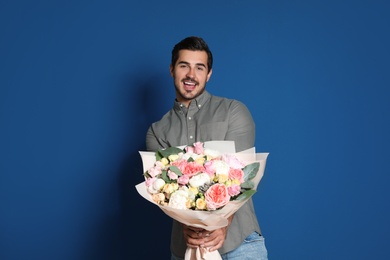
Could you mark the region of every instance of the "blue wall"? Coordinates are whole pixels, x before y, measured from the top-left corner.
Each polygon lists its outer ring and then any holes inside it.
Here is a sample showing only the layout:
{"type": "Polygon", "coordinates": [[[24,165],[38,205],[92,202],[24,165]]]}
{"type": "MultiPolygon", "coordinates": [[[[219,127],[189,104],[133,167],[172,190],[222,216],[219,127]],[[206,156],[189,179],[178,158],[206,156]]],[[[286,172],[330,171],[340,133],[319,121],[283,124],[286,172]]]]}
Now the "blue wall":
{"type": "Polygon", "coordinates": [[[254,198],[256,209],[271,259],[388,259],[390,255],[388,243],[390,211],[388,185],[390,181],[389,158],[390,137],[389,22],[389,5],[386,1],[149,1],[1,1],[0,6],[0,260],[49,259],[169,259],[170,219],[136,193],[134,186],[143,180],[139,151],[144,149],[145,133],[149,124],[160,118],[173,104],[174,92],[168,69],[171,49],[176,42],[189,35],[200,35],[208,42],[215,56],[214,74],[207,87],[211,93],[241,100],[251,109],[257,128],[256,147],[270,153],[265,175],[254,198]]]}

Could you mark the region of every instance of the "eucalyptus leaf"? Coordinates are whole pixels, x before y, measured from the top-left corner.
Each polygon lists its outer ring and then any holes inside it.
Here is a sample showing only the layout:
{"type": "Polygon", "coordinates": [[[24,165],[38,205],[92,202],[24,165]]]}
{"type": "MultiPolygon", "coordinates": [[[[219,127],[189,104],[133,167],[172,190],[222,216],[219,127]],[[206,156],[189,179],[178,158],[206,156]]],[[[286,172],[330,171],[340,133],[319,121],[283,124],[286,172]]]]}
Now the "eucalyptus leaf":
{"type": "Polygon", "coordinates": [[[238,201],[243,200],[250,197],[257,192],[255,191],[257,190],[250,190],[246,191],[240,195],[235,199],[238,201]]]}
{"type": "Polygon", "coordinates": [[[167,175],[167,171],[165,170],[163,170],[161,176],[161,177],[166,183],[170,183],[171,182],[167,175]]]}
{"type": "Polygon", "coordinates": [[[242,187],[240,188],[247,189],[253,189],[254,187],[254,182],[250,181],[246,181],[240,185],[242,187]]]}
{"type": "Polygon", "coordinates": [[[161,150],[158,151],[158,152],[162,157],[163,158],[167,158],[171,155],[176,154],[183,152],[183,150],[179,148],[175,147],[171,147],[161,150]]]}
{"type": "Polygon", "coordinates": [[[259,162],[255,162],[253,163],[248,165],[243,168],[244,176],[244,181],[252,180],[256,175],[259,170],[260,166],[260,164],[259,162]]]}
{"type": "Polygon", "coordinates": [[[179,168],[176,166],[171,166],[170,165],[169,170],[177,174],[178,176],[182,176],[183,175],[179,168]]]}

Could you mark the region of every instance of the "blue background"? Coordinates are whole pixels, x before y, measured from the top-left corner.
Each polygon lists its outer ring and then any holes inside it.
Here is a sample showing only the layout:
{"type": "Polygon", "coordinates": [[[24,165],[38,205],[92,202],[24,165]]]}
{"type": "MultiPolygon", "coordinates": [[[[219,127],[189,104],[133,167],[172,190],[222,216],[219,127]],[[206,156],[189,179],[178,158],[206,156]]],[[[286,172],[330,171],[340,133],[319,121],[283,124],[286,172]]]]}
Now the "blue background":
{"type": "Polygon", "coordinates": [[[389,160],[390,133],[389,26],[389,1],[141,1],[19,1],[3,0],[0,4],[0,260],[49,259],[169,259],[170,219],[157,208],[139,196],[133,187],[143,180],[139,150],[145,149],[145,135],[148,125],[157,120],[172,106],[174,97],[173,84],[169,74],[170,53],[174,44],[183,38],[192,35],[202,36],[209,44],[215,58],[213,75],[207,89],[213,94],[241,100],[249,107],[256,123],[256,145],[258,152],[270,152],[264,177],[254,198],[255,206],[271,259],[389,259],[390,210],[388,185],[390,181],[389,160]]]}

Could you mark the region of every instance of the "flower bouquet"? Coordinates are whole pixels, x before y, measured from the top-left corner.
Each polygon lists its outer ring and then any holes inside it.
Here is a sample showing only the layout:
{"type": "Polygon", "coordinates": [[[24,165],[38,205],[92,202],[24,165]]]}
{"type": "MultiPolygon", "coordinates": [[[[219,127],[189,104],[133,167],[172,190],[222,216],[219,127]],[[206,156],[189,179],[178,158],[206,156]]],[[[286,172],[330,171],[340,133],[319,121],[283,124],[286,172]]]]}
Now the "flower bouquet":
{"type": "MultiPolygon", "coordinates": [[[[235,213],[254,193],[263,175],[268,153],[255,153],[254,147],[236,154],[234,141],[211,141],[206,143],[198,142],[188,146],[172,147],[154,152],[140,152],[142,158],[145,181],[135,186],[141,196],[160,207],[170,217],[186,225],[205,229],[211,231],[228,225],[228,217],[235,213]]],[[[187,248],[186,259],[198,258],[205,259],[222,259],[217,251],[210,252],[206,249],[202,248],[195,249],[187,248]]]]}

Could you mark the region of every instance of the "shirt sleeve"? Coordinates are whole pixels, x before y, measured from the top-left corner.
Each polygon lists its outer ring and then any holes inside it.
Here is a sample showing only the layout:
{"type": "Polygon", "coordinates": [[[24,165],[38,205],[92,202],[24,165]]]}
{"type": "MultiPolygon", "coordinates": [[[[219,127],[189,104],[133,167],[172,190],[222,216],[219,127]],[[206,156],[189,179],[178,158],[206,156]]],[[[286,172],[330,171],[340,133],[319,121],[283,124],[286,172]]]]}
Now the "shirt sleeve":
{"type": "Polygon", "coordinates": [[[247,107],[242,103],[238,101],[233,101],[231,105],[229,116],[229,123],[228,130],[226,136],[226,140],[234,140],[235,142],[237,152],[254,147],[255,137],[255,124],[251,114],[247,107]]]}
{"type": "Polygon", "coordinates": [[[162,148],[161,144],[160,144],[156,135],[154,132],[153,128],[154,127],[150,126],[147,132],[146,137],[146,147],[147,151],[156,151],[162,148]]]}

